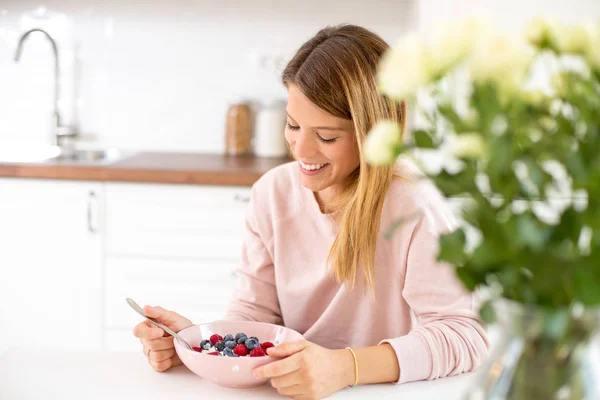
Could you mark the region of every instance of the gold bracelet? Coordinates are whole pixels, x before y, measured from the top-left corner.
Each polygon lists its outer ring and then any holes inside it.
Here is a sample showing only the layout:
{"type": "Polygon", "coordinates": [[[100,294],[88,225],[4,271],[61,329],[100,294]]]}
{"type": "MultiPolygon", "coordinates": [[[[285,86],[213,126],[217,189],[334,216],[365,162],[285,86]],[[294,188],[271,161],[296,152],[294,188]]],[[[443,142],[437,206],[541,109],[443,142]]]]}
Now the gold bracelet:
{"type": "Polygon", "coordinates": [[[357,385],[358,381],[358,364],[356,355],[352,348],[348,347],[345,348],[351,351],[354,361],[355,369],[355,380],[354,384],[349,386],[350,387],[354,387],[357,385]]]}

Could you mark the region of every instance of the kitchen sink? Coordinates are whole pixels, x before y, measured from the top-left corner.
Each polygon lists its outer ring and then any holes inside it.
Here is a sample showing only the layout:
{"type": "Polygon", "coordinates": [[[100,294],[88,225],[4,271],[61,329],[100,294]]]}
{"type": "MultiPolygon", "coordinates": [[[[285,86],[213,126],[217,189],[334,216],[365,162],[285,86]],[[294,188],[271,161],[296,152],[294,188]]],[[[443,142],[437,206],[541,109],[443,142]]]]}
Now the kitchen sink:
{"type": "Polygon", "coordinates": [[[48,146],[37,148],[32,147],[10,148],[0,148],[0,163],[4,162],[9,163],[20,163],[41,162],[45,163],[92,164],[110,164],[132,156],[136,153],[126,152],[116,149],[79,149],[67,152],[55,146],[48,146]]]}
{"type": "Polygon", "coordinates": [[[120,160],[131,155],[116,149],[108,149],[104,150],[76,150],[68,154],[63,152],[49,160],[78,162],[111,163],[120,160]]]}

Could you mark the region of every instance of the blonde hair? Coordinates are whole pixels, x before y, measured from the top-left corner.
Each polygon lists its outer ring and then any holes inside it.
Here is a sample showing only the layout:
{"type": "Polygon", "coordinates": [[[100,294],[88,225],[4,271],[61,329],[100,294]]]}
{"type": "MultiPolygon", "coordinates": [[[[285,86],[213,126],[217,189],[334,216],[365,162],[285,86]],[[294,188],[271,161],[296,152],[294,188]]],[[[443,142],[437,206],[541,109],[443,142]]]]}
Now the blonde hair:
{"type": "Polygon", "coordinates": [[[312,38],[302,45],[283,71],[282,80],[285,86],[293,84],[315,105],[332,115],[352,121],[359,151],[360,166],[345,180],[344,188],[333,204],[333,210],[340,211],[339,229],[329,254],[328,263],[333,270],[336,280],[355,286],[357,275],[361,266],[368,288],[374,291],[374,259],[384,199],[394,175],[393,166],[373,166],[366,163],[362,145],[368,132],[377,121],[384,119],[396,121],[404,133],[406,106],[404,102],[398,103],[378,93],[375,79],[377,67],[382,56],[389,47],[383,39],[364,28],[352,25],[341,25],[322,29],[312,38]]]}

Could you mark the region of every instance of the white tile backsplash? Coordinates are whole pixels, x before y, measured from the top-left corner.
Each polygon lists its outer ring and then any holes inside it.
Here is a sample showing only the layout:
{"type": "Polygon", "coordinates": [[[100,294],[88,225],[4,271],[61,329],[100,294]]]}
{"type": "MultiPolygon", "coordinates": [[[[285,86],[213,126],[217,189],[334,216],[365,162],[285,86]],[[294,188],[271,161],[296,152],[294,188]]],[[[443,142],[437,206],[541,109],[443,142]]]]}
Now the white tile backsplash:
{"type": "MultiPolygon", "coordinates": [[[[239,94],[258,99],[285,98],[285,91],[279,82],[279,71],[256,69],[255,56],[261,54],[289,58],[300,44],[326,25],[347,22],[360,24],[375,31],[390,42],[410,30],[430,31],[442,21],[474,13],[491,16],[510,28],[539,11],[539,2],[531,0],[485,2],[486,7],[473,0],[447,1],[437,0],[320,0],[293,1],[289,0],[227,0],[218,2],[207,0],[146,1],[38,0],[0,0],[0,147],[16,142],[38,144],[48,140],[52,97],[52,56],[49,44],[41,35],[32,35],[25,45],[21,60],[17,65],[13,60],[17,37],[35,22],[22,16],[43,4],[51,12],[59,12],[48,29],[57,36],[61,58],[61,110],[66,122],[78,121],[82,132],[102,146],[114,146],[126,149],[219,152],[223,150],[224,116],[228,100],[239,94]]],[[[550,13],[565,15],[571,19],[600,13],[600,2],[584,0],[568,3],[553,0],[543,4],[550,13]]]]}

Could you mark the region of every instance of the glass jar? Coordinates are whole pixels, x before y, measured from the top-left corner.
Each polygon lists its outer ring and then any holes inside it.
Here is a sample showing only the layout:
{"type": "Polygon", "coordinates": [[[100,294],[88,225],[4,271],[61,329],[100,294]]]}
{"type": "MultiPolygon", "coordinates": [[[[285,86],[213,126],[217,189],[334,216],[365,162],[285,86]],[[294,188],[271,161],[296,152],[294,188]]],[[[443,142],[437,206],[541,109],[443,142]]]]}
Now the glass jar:
{"type": "Polygon", "coordinates": [[[252,155],[253,117],[252,108],[248,102],[237,102],[230,105],[227,111],[226,118],[225,147],[225,153],[229,155],[252,155]]]}
{"type": "Polygon", "coordinates": [[[271,157],[278,158],[288,156],[288,147],[285,135],[286,116],[285,107],[285,103],[281,101],[271,101],[263,103],[256,115],[255,121],[254,138],[254,152],[257,157],[271,157]]]}

